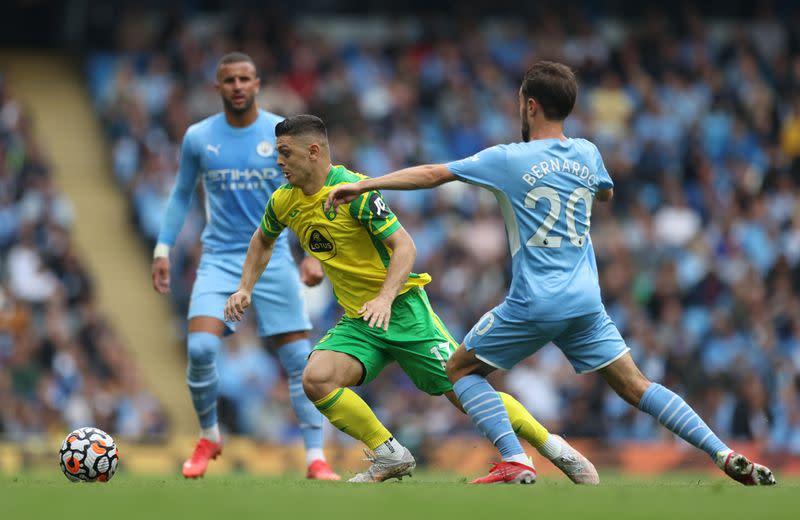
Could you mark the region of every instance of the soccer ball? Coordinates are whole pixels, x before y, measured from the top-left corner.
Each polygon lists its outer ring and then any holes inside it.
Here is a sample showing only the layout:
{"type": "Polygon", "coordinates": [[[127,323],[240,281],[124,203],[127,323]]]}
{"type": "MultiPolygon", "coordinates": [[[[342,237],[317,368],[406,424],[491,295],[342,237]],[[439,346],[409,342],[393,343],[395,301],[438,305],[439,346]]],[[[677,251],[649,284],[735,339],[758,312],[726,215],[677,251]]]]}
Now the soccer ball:
{"type": "Polygon", "coordinates": [[[105,482],[111,479],[116,470],[118,462],[118,450],[112,437],[100,429],[91,427],[84,427],[76,430],[67,435],[61,446],[59,454],[59,462],[64,475],[73,482],[83,481],[88,482],[100,481],[105,482]]]}

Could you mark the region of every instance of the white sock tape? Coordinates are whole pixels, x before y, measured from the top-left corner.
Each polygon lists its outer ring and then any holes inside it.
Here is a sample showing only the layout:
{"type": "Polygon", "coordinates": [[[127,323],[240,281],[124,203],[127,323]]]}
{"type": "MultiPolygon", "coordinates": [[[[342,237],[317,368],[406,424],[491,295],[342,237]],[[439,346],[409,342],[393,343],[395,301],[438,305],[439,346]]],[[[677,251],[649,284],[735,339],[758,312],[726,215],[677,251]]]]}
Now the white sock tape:
{"type": "Polygon", "coordinates": [[[161,257],[168,258],[169,254],[170,246],[162,243],[159,243],[155,246],[153,254],[153,258],[157,258],[161,257]]]}

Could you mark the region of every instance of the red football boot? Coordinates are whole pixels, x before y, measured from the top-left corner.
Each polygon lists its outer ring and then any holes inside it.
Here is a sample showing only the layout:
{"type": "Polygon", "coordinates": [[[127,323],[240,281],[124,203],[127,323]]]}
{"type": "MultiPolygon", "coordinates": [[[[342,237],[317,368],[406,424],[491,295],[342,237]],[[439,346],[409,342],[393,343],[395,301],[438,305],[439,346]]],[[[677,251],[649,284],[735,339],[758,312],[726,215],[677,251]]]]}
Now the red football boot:
{"type": "Polygon", "coordinates": [[[327,462],[321,459],[315,459],[308,467],[306,477],[307,479],[316,480],[338,481],[342,478],[334,472],[327,462]]]}
{"type": "Polygon", "coordinates": [[[190,458],[185,461],[182,468],[182,473],[185,478],[196,478],[201,477],[205,474],[208,464],[211,459],[215,459],[222,453],[222,442],[216,443],[202,437],[196,445],[193,453],[190,458]]]}
{"type": "Polygon", "coordinates": [[[752,462],[743,455],[732,451],[718,452],[716,458],[717,465],[731,478],[745,485],[750,486],[764,485],[769,486],[776,484],[776,480],[773,475],[771,470],[765,466],[752,462]]]}
{"type": "Polygon", "coordinates": [[[488,475],[472,481],[471,484],[514,483],[529,484],[534,483],[537,477],[536,470],[531,466],[515,462],[502,461],[493,465],[488,475]]]}

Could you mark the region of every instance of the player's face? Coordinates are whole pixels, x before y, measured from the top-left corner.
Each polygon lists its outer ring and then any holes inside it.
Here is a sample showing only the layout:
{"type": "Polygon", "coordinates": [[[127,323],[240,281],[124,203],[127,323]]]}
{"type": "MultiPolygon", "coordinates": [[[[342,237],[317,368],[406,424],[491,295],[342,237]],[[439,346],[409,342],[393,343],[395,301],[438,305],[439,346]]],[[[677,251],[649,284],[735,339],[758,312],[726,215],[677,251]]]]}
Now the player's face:
{"type": "Polygon", "coordinates": [[[285,175],[287,182],[296,186],[304,186],[312,174],[312,166],[309,148],[305,140],[299,137],[287,136],[279,136],[276,141],[276,147],[278,154],[277,163],[285,175]]]}
{"type": "Polygon", "coordinates": [[[260,81],[256,76],[256,70],[250,62],[239,62],[222,65],[217,72],[217,80],[216,89],[220,93],[226,111],[235,114],[242,114],[250,110],[254,103],[255,97],[260,88],[260,81]]]}
{"type": "Polygon", "coordinates": [[[530,138],[530,126],[527,117],[527,103],[520,88],[520,91],[518,92],[520,111],[521,126],[521,130],[522,138],[523,142],[529,142],[530,138]]]}

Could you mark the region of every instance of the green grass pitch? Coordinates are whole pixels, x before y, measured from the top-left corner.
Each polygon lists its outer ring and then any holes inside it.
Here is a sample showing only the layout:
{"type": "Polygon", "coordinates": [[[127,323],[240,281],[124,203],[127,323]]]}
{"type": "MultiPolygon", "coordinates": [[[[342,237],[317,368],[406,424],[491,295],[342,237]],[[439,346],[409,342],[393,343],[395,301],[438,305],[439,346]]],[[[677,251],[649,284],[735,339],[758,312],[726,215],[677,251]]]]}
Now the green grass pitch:
{"type": "Polygon", "coordinates": [[[72,484],[59,473],[12,476],[0,474],[0,502],[3,519],[102,518],[122,519],[147,518],[189,520],[281,519],[286,518],[331,520],[446,519],[571,519],[662,519],[679,520],[719,518],[729,520],[743,518],[800,519],[800,480],[783,480],[774,488],[748,488],[727,480],[688,474],[672,474],[654,478],[638,479],[607,474],[598,488],[578,487],[561,478],[542,478],[534,485],[469,486],[463,478],[433,473],[420,473],[411,478],[374,485],[304,481],[300,476],[264,477],[237,475],[188,481],[176,476],[147,477],[120,473],[107,484],[72,484]]]}

